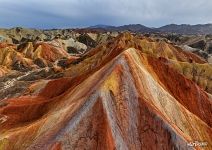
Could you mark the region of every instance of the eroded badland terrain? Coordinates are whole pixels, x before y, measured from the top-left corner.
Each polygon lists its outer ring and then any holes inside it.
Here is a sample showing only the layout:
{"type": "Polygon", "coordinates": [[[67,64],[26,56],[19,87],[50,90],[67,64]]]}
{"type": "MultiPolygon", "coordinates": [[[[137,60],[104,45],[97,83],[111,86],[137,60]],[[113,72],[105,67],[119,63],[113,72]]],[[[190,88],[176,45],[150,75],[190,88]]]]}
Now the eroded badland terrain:
{"type": "Polygon", "coordinates": [[[208,35],[183,35],[159,33],[144,34],[132,32],[108,31],[93,29],[82,29],[74,30],[68,29],[42,30],[18,28],[0,29],[0,150],[39,150],[100,149],[104,150],[109,149],[144,149],[148,150],[177,149],[204,149],[211,150],[212,133],[212,36],[208,35]],[[207,146],[189,146],[188,143],[193,141],[206,142],[207,146]]]}

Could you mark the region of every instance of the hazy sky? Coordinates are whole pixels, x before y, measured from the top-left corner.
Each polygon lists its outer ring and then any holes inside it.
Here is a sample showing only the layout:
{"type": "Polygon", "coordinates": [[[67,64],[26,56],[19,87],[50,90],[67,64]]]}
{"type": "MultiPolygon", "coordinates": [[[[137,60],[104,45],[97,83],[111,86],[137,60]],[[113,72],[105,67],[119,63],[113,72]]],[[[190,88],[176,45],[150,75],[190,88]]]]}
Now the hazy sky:
{"type": "Polygon", "coordinates": [[[156,27],[171,23],[182,24],[182,23],[189,24],[195,24],[212,23],[212,0],[0,0],[0,27],[10,27],[19,26],[35,28],[59,28],[78,27],[82,27],[99,24],[114,25],[133,24],[137,23],[152,27],[156,27]]]}

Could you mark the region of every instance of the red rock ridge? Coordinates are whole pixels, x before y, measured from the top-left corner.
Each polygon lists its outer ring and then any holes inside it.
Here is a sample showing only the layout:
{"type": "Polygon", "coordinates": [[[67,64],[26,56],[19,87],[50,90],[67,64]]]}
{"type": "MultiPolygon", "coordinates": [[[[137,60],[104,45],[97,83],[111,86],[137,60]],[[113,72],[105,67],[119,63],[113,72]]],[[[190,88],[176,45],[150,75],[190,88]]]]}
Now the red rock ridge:
{"type": "MultiPolygon", "coordinates": [[[[65,76],[58,79],[48,80],[47,83],[37,87],[40,91],[32,96],[28,95],[17,98],[5,99],[5,106],[0,106],[0,148],[5,149],[50,149],[54,150],[67,149],[153,149],[195,149],[186,145],[191,141],[209,142],[205,149],[210,150],[212,141],[211,118],[212,107],[211,106],[211,99],[206,92],[202,89],[193,81],[188,79],[173,67],[168,65],[169,60],[200,63],[205,63],[203,60],[189,53],[185,53],[168,43],[158,43],[152,40],[133,36],[129,34],[124,34],[106,44],[93,49],[84,55],[78,62],[70,63],[68,68],[64,71],[65,76]]],[[[194,147],[197,149],[202,149],[202,147],[194,147]]]]}

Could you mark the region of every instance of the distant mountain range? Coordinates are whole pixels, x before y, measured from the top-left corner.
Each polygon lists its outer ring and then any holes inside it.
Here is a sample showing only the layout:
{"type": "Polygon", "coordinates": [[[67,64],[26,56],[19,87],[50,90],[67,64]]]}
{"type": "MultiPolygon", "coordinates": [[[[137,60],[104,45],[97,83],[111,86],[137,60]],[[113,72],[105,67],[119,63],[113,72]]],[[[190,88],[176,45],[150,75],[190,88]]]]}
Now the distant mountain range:
{"type": "Polygon", "coordinates": [[[131,25],[116,26],[102,25],[98,25],[89,27],[89,28],[96,29],[101,29],[111,31],[126,31],[126,30],[134,32],[146,32],[144,33],[149,32],[154,32],[158,31],[153,28],[147,27],[143,25],[139,24],[129,24],[131,25]]]}
{"type": "Polygon", "coordinates": [[[175,24],[171,24],[167,25],[157,28],[146,27],[146,26],[139,24],[132,24],[128,25],[118,26],[98,25],[89,27],[87,28],[97,29],[101,29],[109,31],[124,31],[126,30],[134,32],[149,33],[159,32],[168,33],[186,34],[212,34],[212,24],[199,24],[195,25],[183,24],[179,25],[175,24]]]}
{"type": "Polygon", "coordinates": [[[113,31],[119,31],[117,32],[124,31],[129,31],[137,33],[172,33],[190,35],[194,34],[192,35],[202,34],[200,35],[211,34],[212,36],[212,24],[199,24],[195,25],[183,24],[179,25],[175,24],[171,24],[156,28],[152,27],[148,27],[140,24],[132,24],[119,26],[103,25],[99,24],[101,25],[97,25],[83,28],[76,28],[56,29],[50,29],[46,30],[29,28],[17,27],[16,27],[9,29],[0,28],[0,35],[4,36],[5,34],[10,35],[12,34],[21,32],[23,34],[29,34],[30,36],[34,36],[34,37],[41,34],[45,34],[50,32],[55,32],[55,35],[56,34],[60,32],[61,35],[63,31],[65,33],[69,33],[71,30],[79,32],[90,31],[94,30],[99,32],[104,31],[102,32],[113,31]]]}

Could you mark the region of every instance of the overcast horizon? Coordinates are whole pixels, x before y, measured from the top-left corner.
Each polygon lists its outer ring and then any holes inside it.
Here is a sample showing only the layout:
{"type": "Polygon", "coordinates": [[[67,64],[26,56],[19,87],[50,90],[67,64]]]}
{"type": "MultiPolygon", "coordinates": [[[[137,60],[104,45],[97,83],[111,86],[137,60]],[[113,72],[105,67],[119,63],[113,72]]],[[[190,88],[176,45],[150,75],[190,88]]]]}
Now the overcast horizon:
{"type": "Polygon", "coordinates": [[[212,8],[212,1],[208,0],[200,0],[202,1],[194,0],[144,0],[115,0],[117,1],[109,0],[47,0],[43,1],[39,0],[0,0],[0,28],[22,27],[31,28],[40,28],[44,29],[61,28],[68,28],[85,27],[97,25],[101,24],[104,25],[110,25],[117,26],[129,24],[141,24],[150,27],[158,27],[163,26],[169,24],[203,24],[212,23],[212,17],[210,14],[210,8],[212,8]]]}

